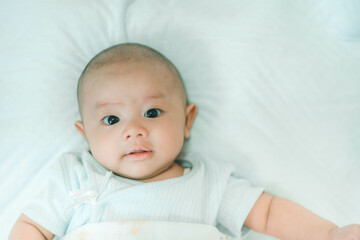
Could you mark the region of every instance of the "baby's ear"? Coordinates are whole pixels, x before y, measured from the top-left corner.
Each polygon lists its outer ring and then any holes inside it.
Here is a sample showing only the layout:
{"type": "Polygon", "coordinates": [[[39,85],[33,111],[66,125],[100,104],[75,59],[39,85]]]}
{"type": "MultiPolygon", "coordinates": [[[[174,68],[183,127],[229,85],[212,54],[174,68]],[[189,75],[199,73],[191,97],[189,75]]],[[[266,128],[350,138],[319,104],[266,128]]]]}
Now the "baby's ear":
{"type": "Polygon", "coordinates": [[[77,129],[82,135],[85,139],[87,139],[84,131],[83,122],[79,121],[76,121],[75,124],[75,126],[77,129]]]}
{"type": "Polygon", "coordinates": [[[188,104],[186,108],[186,114],[185,129],[184,136],[187,140],[190,136],[190,133],[191,127],[195,119],[197,112],[197,106],[194,104],[188,104]]]}

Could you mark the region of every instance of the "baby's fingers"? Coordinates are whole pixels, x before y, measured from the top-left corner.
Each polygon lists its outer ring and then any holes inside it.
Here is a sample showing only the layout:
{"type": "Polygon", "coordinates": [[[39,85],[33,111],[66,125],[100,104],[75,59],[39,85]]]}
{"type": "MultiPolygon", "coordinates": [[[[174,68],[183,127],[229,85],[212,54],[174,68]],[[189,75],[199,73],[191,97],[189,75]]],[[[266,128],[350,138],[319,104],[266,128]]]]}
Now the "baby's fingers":
{"type": "Polygon", "coordinates": [[[346,229],[347,234],[345,239],[352,240],[360,240],[360,225],[358,224],[352,224],[354,225],[349,225],[344,227],[344,229],[346,229]]]}
{"type": "Polygon", "coordinates": [[[360,225],[358,224],[351,224],[353,225],[348,225],[340,228],[334,229],[333,236],[332,240],[360,240],[360,225]]]}

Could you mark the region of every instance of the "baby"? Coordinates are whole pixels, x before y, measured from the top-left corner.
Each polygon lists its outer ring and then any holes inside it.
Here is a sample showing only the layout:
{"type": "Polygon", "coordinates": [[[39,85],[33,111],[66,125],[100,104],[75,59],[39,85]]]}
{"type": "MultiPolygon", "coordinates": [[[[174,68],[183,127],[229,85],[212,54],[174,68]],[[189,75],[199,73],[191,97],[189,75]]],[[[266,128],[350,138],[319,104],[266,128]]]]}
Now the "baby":
{"type": "Polygon", "coordinates": [[[89,62],[80,77],[78,85],[78,102],[82,120],[74,124],[89,144],[89,150],[79,154],[65,154],[52,167],[48,172],[47,186],[41,190],[32,204],[26,207],[14,226],[9,239],[50,239],[63,236],[67,233],[87,223],[96,222],[131,220],[155,220],[179,222],[192,222],[213,225],[226,234],[237,237],[247,228],[282,239],[347,240],[360,240],[360,225],[350,225],[341,228],[292,202],[266,193],[260,188],[253,187],[239,177],[231,166],[215,162],[197,155],[180,161],[178,157],[185,139],[189,138],[191,128],[197,112],[197,105],[188,102],[181,76],[173,64],[166,58],[156,51],[143,45],[127,43],[114,46],[101,52],[89,62]]]}

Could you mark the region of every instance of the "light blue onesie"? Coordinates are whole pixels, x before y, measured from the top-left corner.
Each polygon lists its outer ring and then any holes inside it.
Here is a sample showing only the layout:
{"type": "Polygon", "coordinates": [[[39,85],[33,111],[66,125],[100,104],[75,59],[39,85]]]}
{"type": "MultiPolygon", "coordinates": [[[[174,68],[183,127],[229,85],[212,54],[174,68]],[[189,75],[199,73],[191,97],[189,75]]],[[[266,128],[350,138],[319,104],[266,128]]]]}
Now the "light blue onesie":
{"type": "Polygon", "coordinates": [[[236,237],[249,229],[243,228],[243,223],[256,201],[264,189],[252,187],[246,180],[239,178],[234,169],[231,165],[218,163],[197,154],[193,154],[178,163],[186,167],[191,167],[191,171],[180,177],[154,182],[146,183],[121,177],[112,173],[97,162],[89,152],[85,151],[80,154],[67,153],[61,156],[59,160],[54,163],[44,177],[45,185],[35,196],[34,200],[24,209],[23,213],[51,232],[60,237],[84,224],[93,222],[143,220],[186,222],[209,224],[215,226],[222,232],[231,236],[236,237]]]}

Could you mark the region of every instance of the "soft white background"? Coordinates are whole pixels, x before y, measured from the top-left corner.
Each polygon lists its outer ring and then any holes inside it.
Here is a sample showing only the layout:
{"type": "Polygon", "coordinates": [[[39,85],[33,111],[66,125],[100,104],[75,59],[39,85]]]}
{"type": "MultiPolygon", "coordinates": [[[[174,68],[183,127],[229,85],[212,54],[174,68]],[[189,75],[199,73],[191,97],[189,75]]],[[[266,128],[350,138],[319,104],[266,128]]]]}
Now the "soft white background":
{"type": "MultiPolygon", "coordinates": [[[[100,0],[96,1],[78,0],[49,1],[45,0],[1,0],[0,6],[0,239],[6,239],[10,229],[33,190],[43,181],[38,177],[45,167],[65,151],[80,151],[86,148],[86,144],[76,130],[73,124],[79,117],[76,100],[76,86],[79,75],[86,64],[96,53],[114,44],[128,41],[146,44],[162,52],[176,64],[183,76],[190,100],[199,105],[199,113],[185,151],[205,152],[218,161],[235,163],[241,174],[255,185],[263,186],[271,193],[289,198],[340,225],[360,222],[360,5],[359,1],[273,0],[100,0]]],[[[272,239],[252,232],[248,239],[272,239]]]]}

